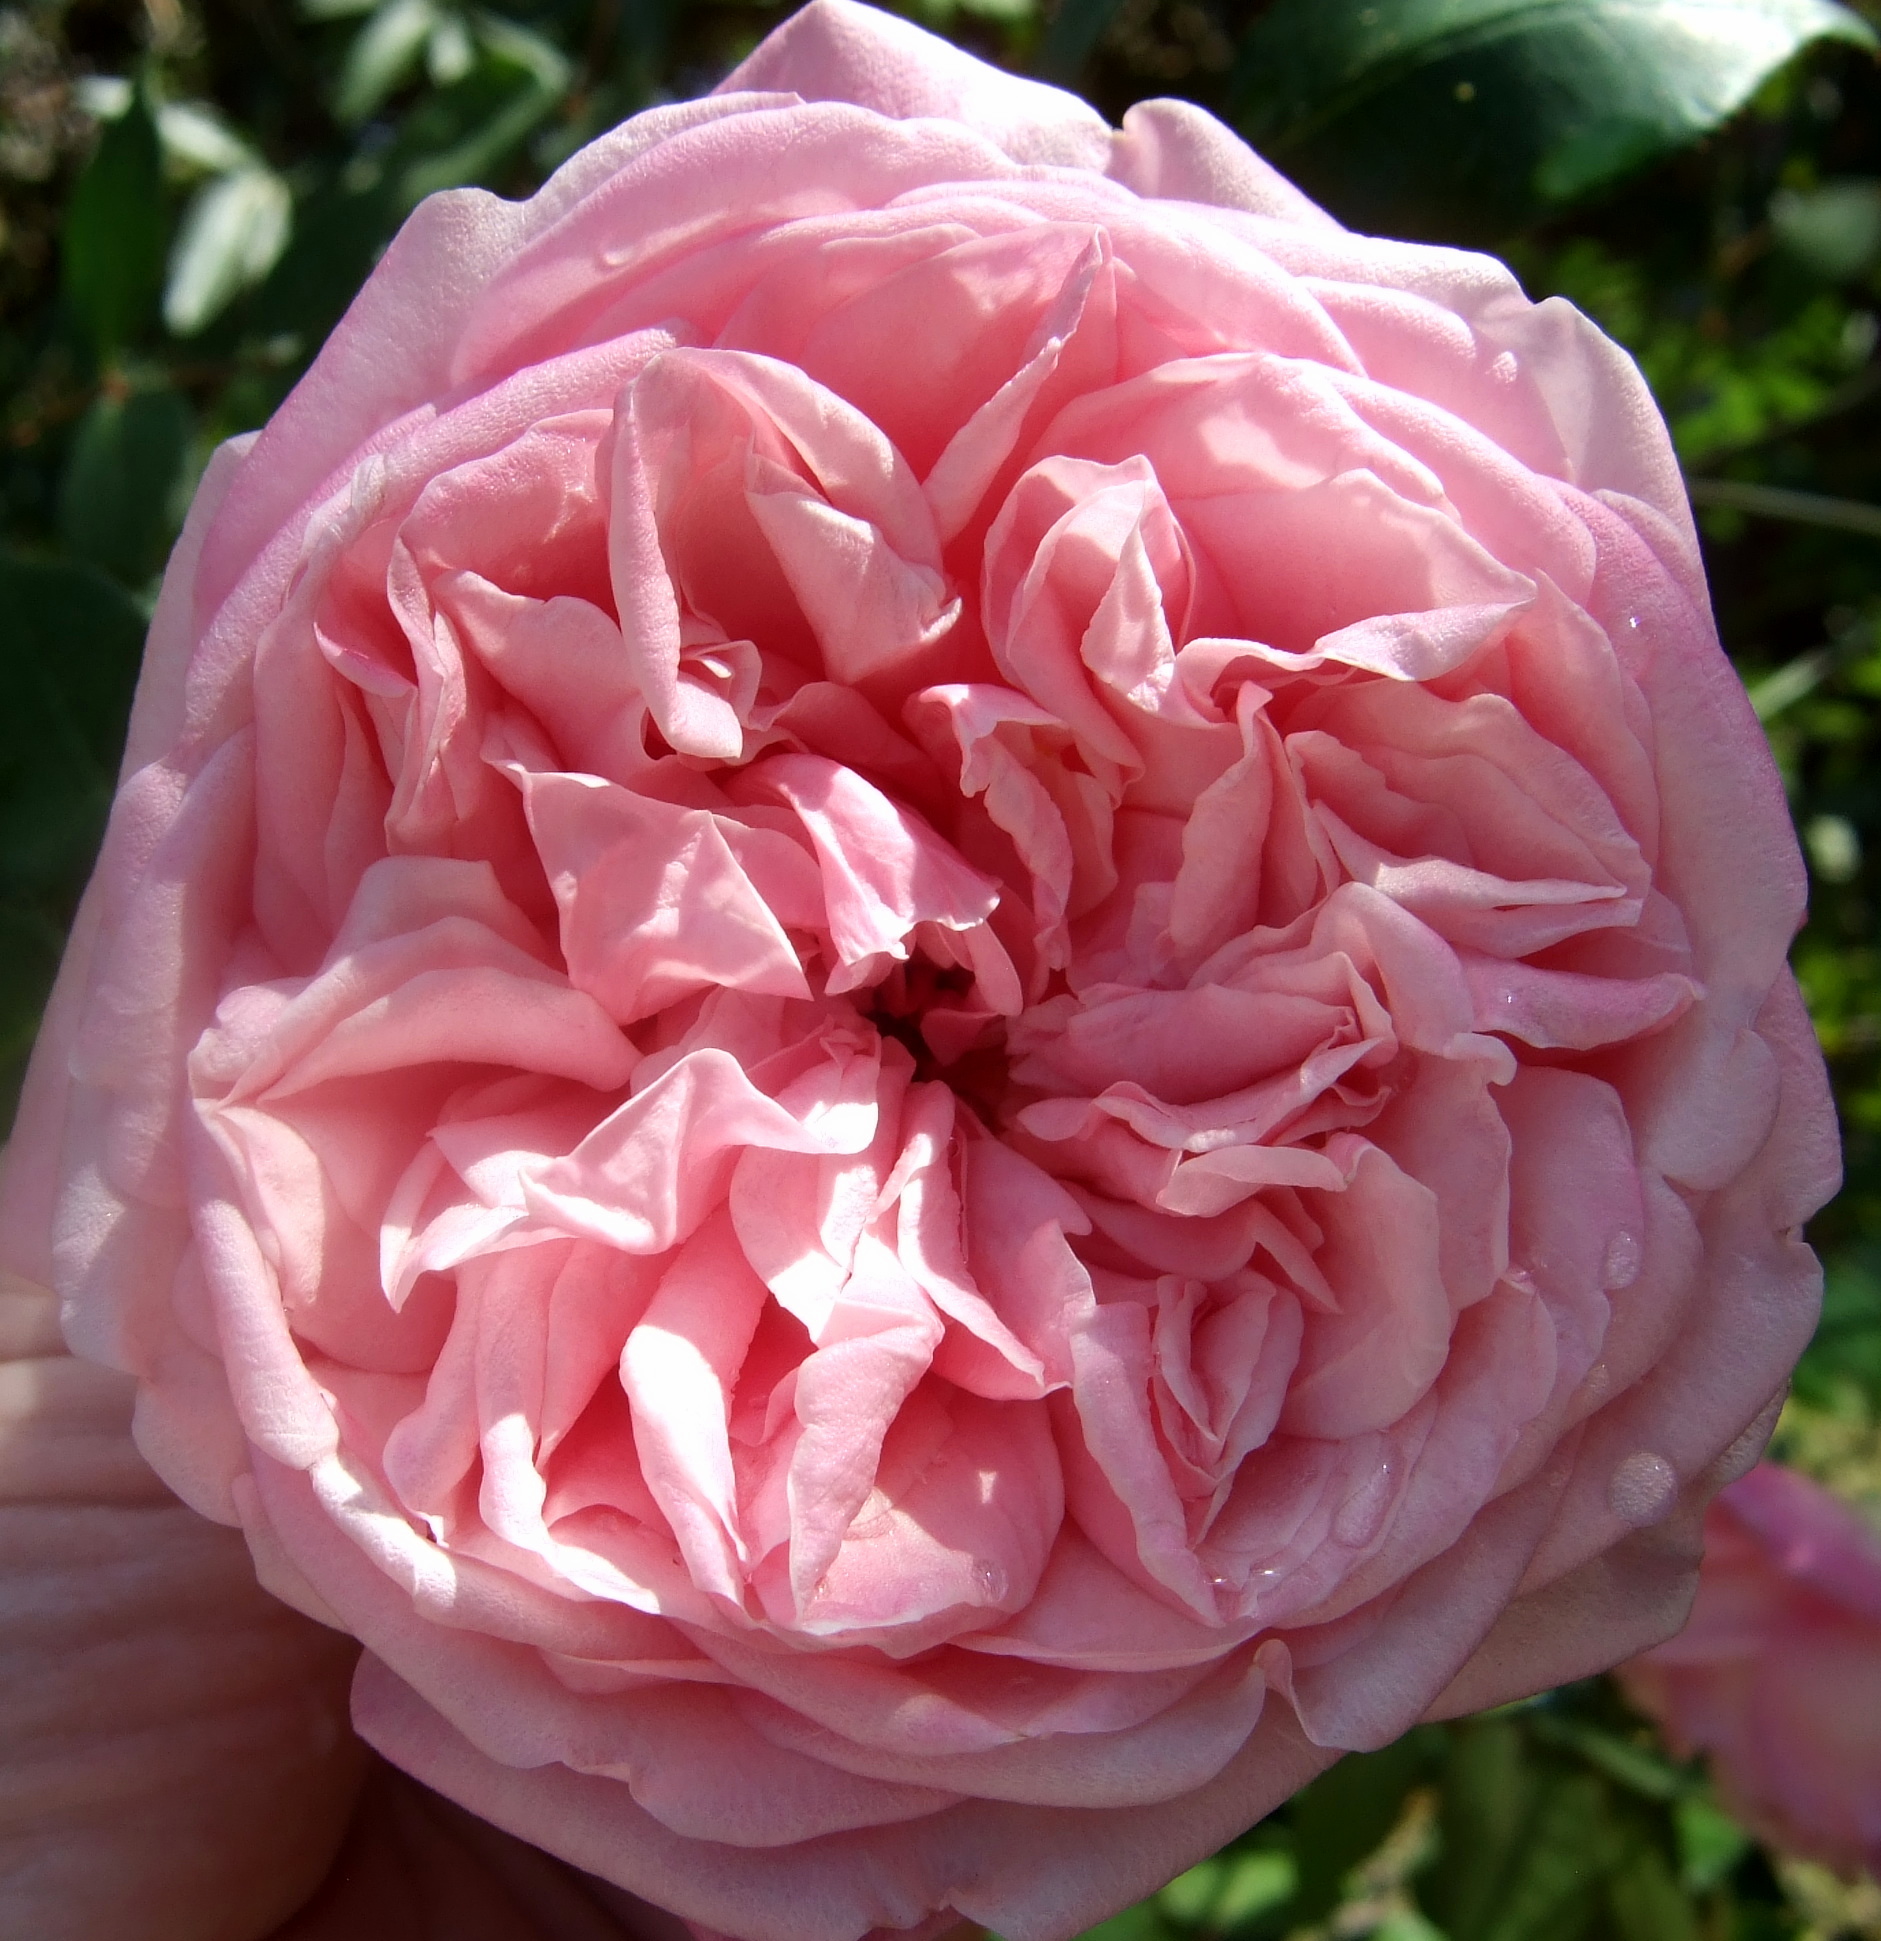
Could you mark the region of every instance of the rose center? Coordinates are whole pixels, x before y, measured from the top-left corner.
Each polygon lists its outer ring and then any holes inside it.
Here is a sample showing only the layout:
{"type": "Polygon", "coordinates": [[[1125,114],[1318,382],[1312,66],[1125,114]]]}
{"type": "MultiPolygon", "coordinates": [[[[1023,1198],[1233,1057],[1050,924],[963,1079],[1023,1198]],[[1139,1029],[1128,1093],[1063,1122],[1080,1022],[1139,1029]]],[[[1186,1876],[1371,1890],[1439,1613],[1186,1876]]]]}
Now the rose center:
{"type": "Polygon", "coordinates": [[[974,1031],[972,1005],[975,987],[972,972],[954,966],[937,965],[917,954],[866,993],[858,993],[862,1013],[884,1037],[900,1043],[914,1059],[916,1080],[944,1083],[993,1130],[997,1131],[1009,1110],[1010,1076],[1003,1020],[987,1020],[974,1031]]]}

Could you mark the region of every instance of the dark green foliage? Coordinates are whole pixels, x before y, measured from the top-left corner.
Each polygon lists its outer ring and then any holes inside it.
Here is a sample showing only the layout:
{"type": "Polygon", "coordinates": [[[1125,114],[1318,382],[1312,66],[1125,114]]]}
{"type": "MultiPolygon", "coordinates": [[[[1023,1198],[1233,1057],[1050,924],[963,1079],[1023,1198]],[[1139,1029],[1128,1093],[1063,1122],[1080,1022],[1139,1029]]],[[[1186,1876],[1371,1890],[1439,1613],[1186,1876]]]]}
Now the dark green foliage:
{"type": "Polygon", "coordinates": [[[1414,1733],[1380,1752],[1349,1756],[1304,1790],[1291,1805],[1289,1818],[1297,1876],[1288,1916],[1296,1924],[1321,1920],[1339,1901],[1348,1875],[1380,1847],[1399,1820],[1412,1787],[1428,1773],[1437,1748],[1432,1735],[1414,1733]]]}
{"type": "Polygon", "coordinates": [[[92,158],[77,183],[67,211],[62,242],[65,290],[73,309],[98,353],[108,355],[135,339],[147,325],[161,289],[168,224],[157,129],[145,94],[138,88],[125,112],[105,125],[92,158]]]}
{"type": "Polygon", "coordinates": [[[1872,47],[1874,36],[1862,19],[1827,0],[1397,0],[1274,0],[1244,40],[1235,91],[1241,122],[1250,137],[1355,225],[1389,232],[1489,240],[1561,208],[1714,130],[1809,42],[1828,36],[1872,47]]]}
{"type": "Polygon", "coordinates": [[[1605,1681],[1591,1681],[1535,1701],[1445,1728],[1421,1727],[1396,1747],[1344,1760],[1251,1833],[1141,1905],[1084,1936],[1084,1941],[1326,1941],[1369,1934],[1380,1941],[1802,1941],[1804,1926],[1771,1869],[1715,1802],[1700,1772],[1668,1762],[1644,1723],[1627,1712],[1605,1681]]]}
{"type": "Polygon", "coordinates": [[[0,690],[7,698],[0,710],[0,1110],[9,1115],[41,1006],[50,987],[63,938],[104,826],[115,778],[144,629],[144,615],[108,577],[85,564],[23,560],[0,550],[0,690]]]}
{"type": "Polygon", "coordinates": [[[60,485],[59,536],[67,552],[133,586],[145,583],[161,566],[180,518],[193,418],[186,400],[168,384],[156,383],[142,388],[101,390],[77,428],[60,485]]]}

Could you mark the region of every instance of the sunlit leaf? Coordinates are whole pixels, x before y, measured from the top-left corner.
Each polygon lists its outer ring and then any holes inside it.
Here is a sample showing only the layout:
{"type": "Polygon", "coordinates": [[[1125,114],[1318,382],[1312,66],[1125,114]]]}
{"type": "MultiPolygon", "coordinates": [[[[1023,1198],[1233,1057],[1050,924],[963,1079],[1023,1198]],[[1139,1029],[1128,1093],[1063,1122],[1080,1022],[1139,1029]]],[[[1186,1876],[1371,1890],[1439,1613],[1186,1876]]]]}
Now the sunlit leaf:
{"type": "Polygon", "coordinates": [[[214,319],[238,293],[265,278],[287,245],[292,223],[292,198],[286,183],[268,168],[252,164],[211,181],[198,190],[184,216],[171,256],[163,303],[164,323],[177,336],[192,336],[214,319]]]}
{"type": "Polygon", "coordinates": [[[157,111],[157,125],[165,160],[173,172],[184,174],[220,174],[254,163],[254,150],[231,130],[213,107],[198,101],[165,102],[157,111]]]}
{"type": "Polygon", "coordinates": [[[1154,1903],[1146,1901],[1128,1909],[1085,1932],[1079,1941],[1166,1941],[1167,1931],[1158,1916],[1154,1903]]]}
{"type": "Polygon", "coordinates": [[[1708,1892],[1729,1874],[1752,1844],[1745,1830],[1707,1798],[1694,1796],[1680,1802],[1674,1814],[1682,1876],[1688,1889],[1697,1893],[1708,1892]]]}
{"type": "Polygon", "coordinates": [[[426,47],[426,70],[434,86],[445,87],[452,85],[468,74],[475,60],[475,50],[469,30],[461,16],[453,13],[444,15],[433,30],[426,47]]]}
{"type": "Polygon", "coordinates": [[[1344,218],[1368,227],[1479,235],[1513,227],[1592,192],[1642,164],[1709,134],[1739,109],[1764,81],[1814,41],[1831,39],[1872,48],[1876,35],[1857,15],[1830,0],[1277,0],[1247,36],[1238,77],[1239,111],[1247,133],[1344,218]]]}
{"type": "Polygon", "coordinates": [[[480,57],[471,73],[453,89],[439,93],[412,117],[406,133],[419,153],[399,177],[400,199],[408,205],[439,189],[483,181],[507,159],[560,101],[571,79],[572,65],[553,43],[506,18],[478,14],[474,22],[480,57]]]}
{"type": "Polygon", "coordinates": [[[427,42],[439,18],[433,0],[382,0],[348,49],[334,94],[334,112],[343,122],[362,122],[416,72],[427,42]]]}
{"type": "Polygon", "coordinates": [[[1442,1930],[1415,1909],[1394,1909],[1371,1932],[1369,1941],[1448,1941],[1442,1930]]]}
{"type": "Polygon", "coordinates": [[[1827,281],[1846,281],[1862,274],[1881,254],[1881,180],[1852,179],[1830,182],[1808,191],[1780,190],[1769,204],[1772,229],[1784,248],[1827,281]]]}
{"type": "Polygon", "coordinates": [[[1160,1908],[1178,1921],[1188,1925],[1207,1925],[1226,1883],[1229,1863],[1225,1856],[1217,1856],[1199,1864],[1171,1881],[1157,1897],[1160,1908]]]}
{"type": "Polygon", "coordinates": [[[1284,1849],[1254,1847],[1223,1853],[1176,1878],[1155,1898],[1158,1909],[1181,1926],[1200,1929],[1207,1933],[1229,1935],[1291,1899],[1299,1877],[1292,1854],[1284,1849]]]}
{"type": "Polygon", "coordinates": [[[1211,1911],[1212,1924],[1223,1934],[1232,1934],[1239,1928],[1291,1900],[1298,1887],[1298,1868],[1292,1856],[1283,1850],[1256,1850],[1239,1852],[1228,1857],[1220,1892],[1211,1911]]]}
{"type": "Polygon", "coordinates": [[[107,75],[82,75],[75,81],[73,88],[74,101],[80,112],[98,121],[115,120],[129,108],[135,91],[133,82],[129,78],[107,75]]]}

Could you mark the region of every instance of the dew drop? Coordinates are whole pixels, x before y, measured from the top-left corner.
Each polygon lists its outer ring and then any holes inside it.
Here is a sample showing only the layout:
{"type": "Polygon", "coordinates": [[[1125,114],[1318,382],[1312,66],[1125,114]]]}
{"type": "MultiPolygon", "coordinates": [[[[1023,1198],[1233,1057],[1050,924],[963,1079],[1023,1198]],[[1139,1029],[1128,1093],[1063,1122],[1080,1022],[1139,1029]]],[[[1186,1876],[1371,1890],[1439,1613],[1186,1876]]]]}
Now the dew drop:
{"type": "Polygon", "coordinates": [[[972,1568],[972,1577],[979,1600],[982,1604],[997,1605],[1005,1598],[1009,1585],[1008,1572],[996,1561],[976,1560],[972,1568]]]}
{"type": "Polygon", "coordinates": [[[1644,1528],[1662,1521],[1676,1504],[1680,1480],[1672,1465],[1663,1456],[1642,1450],[1625,1457],[1615,1468],[1609,1481],[1608,1502],[1615,1514],[1633,1528],[1644,1528]]]}
{"type": "Polygon", "coordinates": [[[1488,366],[1488,375],[1493,382],[1503,385],[1514,383],[1519,374],[1519,364],[1513,352],[1504,349],[1488,366]]]}
{"type": "Polygon", "coordinates": [[[1622,1230],[1613,1234],[1607,1245],[1603,1267],[1603,1286],[1607,1292],[1616,1292],[1629,1287],[1638,1276],[1642,1261],[1642,1249],[1638,1237],[1629,1231],[1622,1230]]]}
{"type": "Polygon", "coordinates": [[[816,1583],[812,1595],[812,1602],[823,1602],[828,1600],[832,1593],[829,1579],[826,1575],[816,1583]]]}

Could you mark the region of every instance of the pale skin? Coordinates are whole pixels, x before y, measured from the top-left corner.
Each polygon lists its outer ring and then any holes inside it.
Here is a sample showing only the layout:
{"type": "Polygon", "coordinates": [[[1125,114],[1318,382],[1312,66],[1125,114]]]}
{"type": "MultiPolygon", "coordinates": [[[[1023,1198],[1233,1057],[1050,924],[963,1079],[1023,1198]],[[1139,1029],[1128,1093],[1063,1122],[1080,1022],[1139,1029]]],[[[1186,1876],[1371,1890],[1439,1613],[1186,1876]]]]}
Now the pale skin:
{"type": "Polygon", "coordinates": [[[63,1346],[52,1295],[16,1280],[0,1281],[0,1933],[51,1941],[635,1941],[686,1941],[680,1922],[476,1820],[374,1758],[347,1725],[347,1688],[356,1647],[259,1590],[241,1537],[180,1505],[139,1456],[130,1434],[132,1386],[125,1377],[74,1359],[63,1346]]]}

